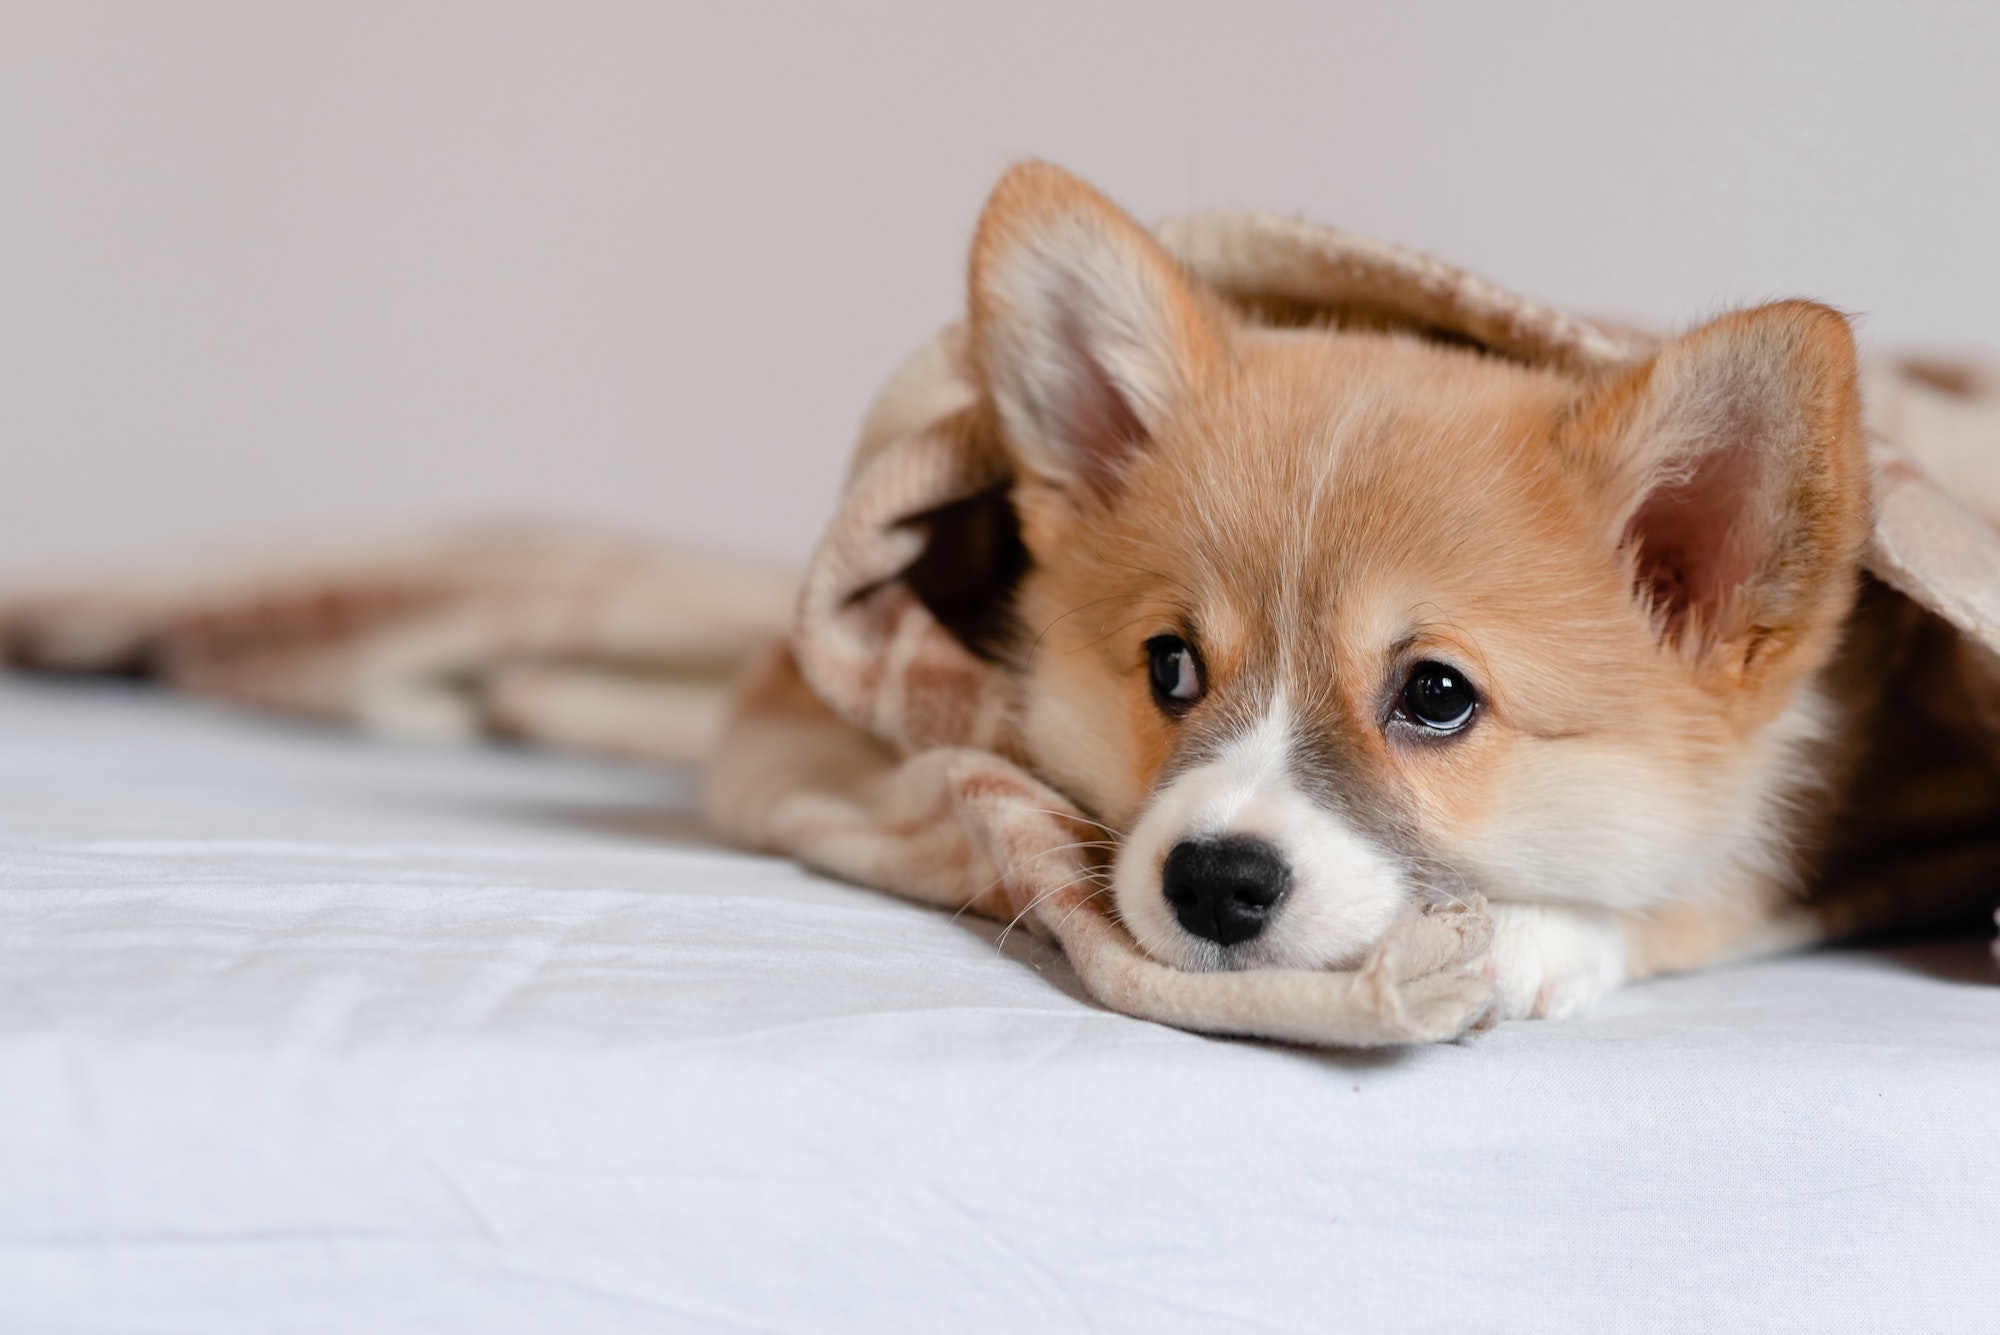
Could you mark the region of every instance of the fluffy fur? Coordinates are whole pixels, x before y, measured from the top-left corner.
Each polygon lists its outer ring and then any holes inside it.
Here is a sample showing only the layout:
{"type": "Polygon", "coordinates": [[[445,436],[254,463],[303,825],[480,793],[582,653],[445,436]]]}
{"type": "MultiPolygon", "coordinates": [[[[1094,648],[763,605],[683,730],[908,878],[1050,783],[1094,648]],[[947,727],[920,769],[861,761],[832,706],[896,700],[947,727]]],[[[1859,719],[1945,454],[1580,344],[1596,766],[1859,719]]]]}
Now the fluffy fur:
{"type": "Polygon", "coordinates": [[[482,735],[677,760],[709,748],[705,811],[734,840],[929,903],[991,915],[1056,939],[1091,995],[1121,1012],[1194,1029],[1341,1046],[1444,1040],[1501,1016],[1566,1014],[1630,977],[1992,907],[2000,877],[2000,534],[1953,497],[2000,496],[2000,376],[1930,363],[1873,366],[1865,457],[1845,321],[1807,302],[1734,313],[1663,346],[1572,319],[1422,256],[1299,221],[1235,212],[1171,220],[1150,235],[1074,178],[1030,164],[1000,182],[974,244],[968,321],[927,344],[876,398],[838,508],[789,609],[786,582],[588,536],[509,533],[199,581],[145,580],[0,604],[6,656],[47,669],[144,671],[184,690],[411,735],[482,735]],[[1425,658],[1478,690],[1463,729],[1420,727],[1403,686],[1425,658]],[[1262,901],[1190,914],[1188,893],[1252,874],[1262,901]],[[718,673],[741,664],[724,720],[718,673]]]}
{"type": "Polygon", "coordinates": [[[1802,887],[1804,856],[1821,836],[1834,775],[1830,743],[1873,710],[1865,688],[1834,696],[1825,679],[1859,587],[1870,505],[1853,344],[1843,317],[1813,303],[1786,302],[1720,318],[1617,376],[1575,377],[1398,332],[1265,326],[1238,318],[1188,277],[1150,235],[1073,177],[1032,164],[1003,179],[981,221],[972,262],[970,354],[1020,478],[1011,494],[1031,562],[1012,603],[1019,634],[999,655],[1021,681],[1023,747],[1032,766],[1123,835],[1113,878],[1118,915],[1146,952],[1181,969],[1350,968],[1395,924],[1439,903],[1485,896],[1499,927],[1488,966],[1510,1015],[1563,1013],[1659,962],[1644,940],[1664,909],[1709,913],[1714,953],[1747,947],[1802,887]],[[1181,841],[1251,835],[1279,849],[1293,881],[1266,930],[1223,946],[1181,927],[1161,891],[1164,859],[1181,841]],[[1398,713],[1397,694],[1414,663],[1449,662],[1478,687],[1476,717],[1455,735],[1437,735],[1398,713]],[[1207,694],[1186,713],[1162,708],[1149,682],[1147,642],[1164,634],[1182,638],[1200,654],[1207,694]]]}

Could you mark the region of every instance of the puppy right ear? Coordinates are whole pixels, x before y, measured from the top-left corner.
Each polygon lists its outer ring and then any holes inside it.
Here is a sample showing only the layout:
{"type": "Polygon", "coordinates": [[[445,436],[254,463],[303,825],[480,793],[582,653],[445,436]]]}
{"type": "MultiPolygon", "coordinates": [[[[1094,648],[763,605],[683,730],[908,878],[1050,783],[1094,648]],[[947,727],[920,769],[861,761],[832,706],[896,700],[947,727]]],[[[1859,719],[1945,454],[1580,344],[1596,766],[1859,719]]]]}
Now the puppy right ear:
{"type": "Polygon", "coordinates": [[[1102,498],[1114,493],[1125,469],[1221,358],[1226,343],[1221,315],[1149,233],[1082,181],[1046,163],[1029,162],[1012,168],[997,185],[981,216],[970,264],[970,332],[973,357],[1020,465],[1064,490],[1088,489],[1102,498]]]}

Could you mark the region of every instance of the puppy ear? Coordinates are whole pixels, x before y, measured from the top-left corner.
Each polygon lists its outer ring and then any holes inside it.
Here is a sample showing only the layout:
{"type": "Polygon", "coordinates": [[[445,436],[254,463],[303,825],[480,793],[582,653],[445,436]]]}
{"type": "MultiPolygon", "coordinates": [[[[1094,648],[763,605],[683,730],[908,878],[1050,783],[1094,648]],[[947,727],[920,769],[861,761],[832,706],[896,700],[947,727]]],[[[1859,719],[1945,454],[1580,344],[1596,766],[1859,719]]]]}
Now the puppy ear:
{"type": "Polygon", "coordinates": [[[1065,490],[1087,487],[1103,497],[1115,491],[1124,469],[1219,359],[1226,343],[1220,314],[1146,231],[1085,183],[1050,165],[1030,162],[1015,167],[1001,179],[984,209],[971,255],[970,329],[973,357],[1021,465],[1065,490]]]}
{"type": "Polygon", "coordinates": [[[1854,595],[1856,565],[1868,532],[1869,484],[1851,333],[1843,316],[1814,302],[1783,302],[1725,316],[1669,344],[1652,362],[1611,387],[1578,419],[1572,439],[1591,460],[1606,503],[1606,540],[1629,565],[1637,596],[1649,607],[1662,639],[1742,680],[1789,656],[1786,650],[1810,641],[1829,642],[1854,595]]]}

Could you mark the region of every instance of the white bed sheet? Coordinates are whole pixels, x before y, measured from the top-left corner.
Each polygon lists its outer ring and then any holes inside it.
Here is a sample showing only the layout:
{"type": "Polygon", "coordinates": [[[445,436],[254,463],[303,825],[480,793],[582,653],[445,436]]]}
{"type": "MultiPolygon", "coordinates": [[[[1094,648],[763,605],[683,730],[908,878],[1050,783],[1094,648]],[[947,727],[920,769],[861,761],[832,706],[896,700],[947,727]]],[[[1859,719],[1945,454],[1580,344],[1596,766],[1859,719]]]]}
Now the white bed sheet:
{"type": "Polygon", "coordinates": [[[0,693],[0,1332],[365,1331],[1966,1330],[2000,1330],[2000,993],[1983,942],[1818,955],[1634,988],[1575,1023],[1507,1025],[1468,1044],[1383,1056],[1331,1056],[1183,1034],[1095,1009],[1046,946],[965,921],[714,846],[688,816],[690,777],[517,754],[412,750],[227,714],[126,690],[13,683],[0,693]]]}

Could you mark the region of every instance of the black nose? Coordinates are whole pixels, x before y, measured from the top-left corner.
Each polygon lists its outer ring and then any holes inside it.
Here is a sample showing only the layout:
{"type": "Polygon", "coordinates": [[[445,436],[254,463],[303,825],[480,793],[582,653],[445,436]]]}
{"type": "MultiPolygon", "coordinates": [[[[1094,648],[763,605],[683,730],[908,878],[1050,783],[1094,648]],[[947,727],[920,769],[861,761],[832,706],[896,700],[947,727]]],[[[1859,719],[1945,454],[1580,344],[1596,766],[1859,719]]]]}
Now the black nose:
{"type": "Polygon", "coordinates": [[[1290,869],[1275,847],[1261,840],[1237,835],[1223,838],[1183,841],[1172,849],[1163,868],[1163,891],[1181,925],[1192,934],[1226,946],[1250,939],[1261,931],[1289,887],[1290,869]]]}

